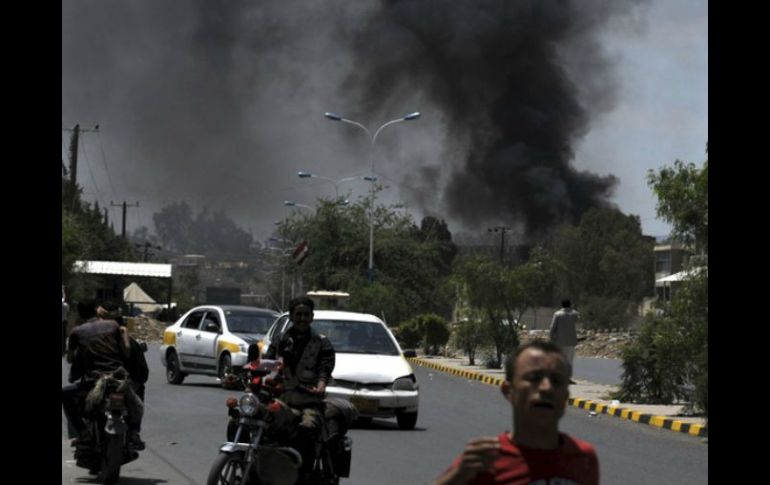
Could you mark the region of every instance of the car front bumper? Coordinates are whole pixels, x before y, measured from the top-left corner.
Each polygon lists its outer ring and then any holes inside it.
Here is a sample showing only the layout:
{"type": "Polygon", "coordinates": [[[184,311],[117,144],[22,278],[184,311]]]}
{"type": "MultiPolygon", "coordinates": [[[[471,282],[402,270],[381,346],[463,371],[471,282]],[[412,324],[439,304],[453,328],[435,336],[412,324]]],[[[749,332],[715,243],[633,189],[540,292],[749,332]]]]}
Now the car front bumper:
{"type": "Polygon", "coordinates": [[[361,417],[394,417],[400,413],[414,413],[418,412],[419,391],[396,391],[384,389],[383,390],[353,389],[331,385],[326,390],[328,396],[346,399],[355,405],[361,417]]]}

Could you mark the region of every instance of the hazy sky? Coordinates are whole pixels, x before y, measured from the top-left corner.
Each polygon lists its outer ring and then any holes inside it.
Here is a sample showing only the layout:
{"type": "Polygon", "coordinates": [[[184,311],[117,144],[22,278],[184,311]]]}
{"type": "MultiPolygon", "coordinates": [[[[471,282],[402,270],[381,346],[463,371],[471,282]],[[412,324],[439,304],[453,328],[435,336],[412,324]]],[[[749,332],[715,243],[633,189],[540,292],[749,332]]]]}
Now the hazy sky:
{"type": "MultiPolygon", "coordinates": [[[[297,178],[296,171],[310,171],[336,179],[369,174],[368,141],[361,129],[324,119],[324,111],[338,112],[372,128],[416,109],[422,118],[385,128],[375,146],[375,170],[386,185],[383,200],[405,202],[417,220],[426,213],[444,217],[452,231],[482,231],[485,224],[551,223],[605,198],[627,213],[640,215],[645,234],[666,235],[668,226],[655,218],[655,199],[645,180],[646,172],[678,159],[703,164],[708,130],[707,1],[682,0],[639,2],[574,1],[567,16],[556,1],[519,2],[536,7],[515,12],[502,1],[448,2],[426,0],[417,7],[408,2],[334,1],[118,1],[76,0],[62,3],[62,128],[100,126],[100,132],[81,136],[78,177],[88,200],[140,203],[127,214],[129,232],[144,224],[152,230],[152,214],[169,203],[185,200],[197,211],[202,205],[223,209],[258,239],[267,238],[275,221],[290,213],[283,200],[312,205],[316,198],[335,195],[332,183],[297,178]],[[462,63],[489,55],[481,46],[517,45],[544,52],[542,68],[546,86],[554,80],[554,103],[546,87],[500,82],[513,74],[505,65],[478,72],[462,63]],[[543,118],[546,127],[561,119],[562,108],[574,119],[548,150],[532,139],[515,139],[495,122],[495,107],[501,103],[523,112],[516,96],[523,87],[545,100],[524,105],[535,112],[526,128],[541,137],[534,125],[543,118]],[[466,170],[504,167],[519,195],[512,195],[493,177],[476,174],[468,179],[467,205],[463,199],[466,170]],[[454,82],[440,83],[449,60],[458,65],[454,82]],[[565,203],[555,196],[586,192],[583,202],[565,203]],[[479,118],[462,116],[478,103],[479,118]],[[531,33],[528,25],[548,27],[531,33]],[[424,20],[432,11],[439,21],[424,20]]],[[[366,194],[367,184],[353,181],[339,186],[354,199],[366,194]]],[[[498,54],[516,67],[524,47],[513,47],[498,54]]],[[[62,158],[67,163],[70,132],[62,131],[62,158]]],[[[110,208],[110,217],[120,228],[120,208],[110,208]]]]}

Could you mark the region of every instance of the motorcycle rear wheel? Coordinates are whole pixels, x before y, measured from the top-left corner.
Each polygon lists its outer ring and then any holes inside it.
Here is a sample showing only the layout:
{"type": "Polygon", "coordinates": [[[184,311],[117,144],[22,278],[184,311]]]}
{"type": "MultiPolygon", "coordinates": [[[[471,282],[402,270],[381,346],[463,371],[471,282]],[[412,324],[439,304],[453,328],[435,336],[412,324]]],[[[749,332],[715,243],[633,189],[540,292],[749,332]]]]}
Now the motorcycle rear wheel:
{"type": "Polygon", "coordinates": [[[98,476],[98,481],[102,483],[109,484],[117,483],[120,473],[120,469],[123,462],[124,434],[118,434],[116,435],[107,435],[107,440],[104,446],[101,459],[101,470],[98,476]]]}
{"type": "Polygon", "coordinates": [[[245,479],[244,474],[244,469],[246,465],[243,452],[238,452],[228,453],[220,452],[216,459],[212,465],[207,481],[207,485],[239,485],[243,483],[245,479]]]}

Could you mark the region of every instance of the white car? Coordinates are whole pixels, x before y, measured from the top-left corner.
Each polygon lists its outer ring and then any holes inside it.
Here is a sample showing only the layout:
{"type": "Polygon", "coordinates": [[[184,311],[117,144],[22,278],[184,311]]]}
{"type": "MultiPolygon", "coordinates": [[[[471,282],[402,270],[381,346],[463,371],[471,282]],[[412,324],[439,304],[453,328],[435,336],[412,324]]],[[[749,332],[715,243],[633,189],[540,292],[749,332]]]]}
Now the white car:
{"type": "Polygon", "coordinates": [[[161,361],[166,368],[166,377],[170,384],[181,384],[188,374],[213,375],[219,377],[224,386],[224,376],[247,363],[248,349],[250,344],[259,343],[279,314],[272,310],[248,306],[228,305],[206,305],[193,308],[171,325],[165,329],[160,352],[161,361]]]}
{"type": "MultiPolygon", "coordinates": [[[[400,429],[413,429],[417,423],[419,395],[419,387],[412,369],[393,335],[383,321],[371,314],[325,310],[316,310],[311,328],[330,339],[335,350],[336,358],[332,378],[326,389],[328,396],[346,399],[353,403],[365,421],[374,417],[383,418],[396,418],[400,429]]],[[[265,339],[263,351],[267,350],[267,345],[286,331],[290,323],[288,314],[283,314],[271,327],[265,339]]]]}

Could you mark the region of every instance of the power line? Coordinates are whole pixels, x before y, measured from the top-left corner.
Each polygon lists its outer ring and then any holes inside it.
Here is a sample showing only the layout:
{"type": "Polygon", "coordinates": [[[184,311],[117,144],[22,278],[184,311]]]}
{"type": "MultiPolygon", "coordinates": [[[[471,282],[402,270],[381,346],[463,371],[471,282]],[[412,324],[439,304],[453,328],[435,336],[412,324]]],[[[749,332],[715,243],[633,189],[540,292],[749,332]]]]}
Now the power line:
{"type": "Polygon", "coordinates": [[[90,166],[90,161],[85,148],[84,144],[83,144],[82,150],[86,163],[87,168],[90,176],[94,185],[94,189],[97,195],[97,200],[101,199],[100,191],[99,191],[97,183],[90,166]]]}
{"type": "Polygon", "coordinates": [[[113,197],[116,197],[116,193],[114,189],[107,163],[106,162],[106,157],[101,138],[99,130],[97,131],[97,136],[99,140],[99,144],[101,151],[102,155],[102,159],[108,179],[112,192],[113,197]]]}

